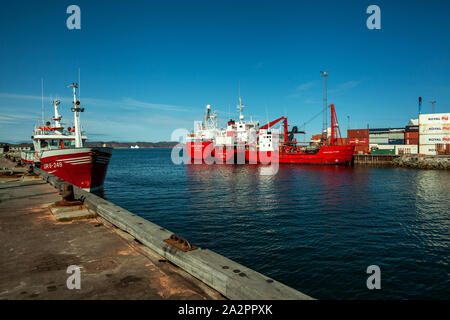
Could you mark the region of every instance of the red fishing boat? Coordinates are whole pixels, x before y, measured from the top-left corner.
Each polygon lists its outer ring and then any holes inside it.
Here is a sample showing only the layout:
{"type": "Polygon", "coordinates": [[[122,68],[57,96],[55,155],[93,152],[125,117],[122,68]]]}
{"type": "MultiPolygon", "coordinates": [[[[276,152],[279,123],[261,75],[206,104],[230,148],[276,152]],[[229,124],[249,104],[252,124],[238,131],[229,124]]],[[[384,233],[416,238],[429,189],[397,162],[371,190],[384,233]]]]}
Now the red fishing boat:
{"type": "Polygon", "coordinates": [[[102,188],[105,178],[112,151],[112,148],[100,147],[84,147],[83,144],[87,137],[81,132],[80,115],[85,109],[80,107],[80,102],[77,98],[76,92],[77,84],[73,84],[69,87],[73,88],[73,102],[74,106],[71,110],[74,114],[74,123],[73,128],[70,127],[64,128],[61,122],[62,117],[59,113],[58,107],[61,101],[57,100],[52,102],[56,113],[52,119],[53,123],[49,122],[35,127],[33,138],[34,151],[23,151],[21,157],[23,162],[33,165],[87,191],[94,191],[102,188]]]}

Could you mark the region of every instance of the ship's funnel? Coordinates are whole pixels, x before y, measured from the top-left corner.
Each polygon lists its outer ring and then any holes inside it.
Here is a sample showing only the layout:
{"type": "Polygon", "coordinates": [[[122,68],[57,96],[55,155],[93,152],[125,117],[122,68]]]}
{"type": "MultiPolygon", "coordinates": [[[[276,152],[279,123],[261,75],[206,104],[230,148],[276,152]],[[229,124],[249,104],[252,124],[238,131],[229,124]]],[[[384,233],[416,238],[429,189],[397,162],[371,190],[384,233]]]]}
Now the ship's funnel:
{"type": "Polygon", "coordinates": [[[210,114],[211,106],[209,103],[206,107],[205,117],[204,126],[205,129],[208,129],[208,121],[210,117],[210,114]]]}

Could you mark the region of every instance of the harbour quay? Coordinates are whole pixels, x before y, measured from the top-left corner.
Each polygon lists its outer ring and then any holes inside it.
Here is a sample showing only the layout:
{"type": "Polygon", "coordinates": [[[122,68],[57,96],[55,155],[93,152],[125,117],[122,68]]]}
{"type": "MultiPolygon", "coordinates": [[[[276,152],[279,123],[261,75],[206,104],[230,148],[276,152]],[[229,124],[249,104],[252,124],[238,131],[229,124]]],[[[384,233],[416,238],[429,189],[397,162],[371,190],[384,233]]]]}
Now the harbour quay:
{"type": "Polygon", "coordinates": [[[0,299],[156,299],[189,300],[260,299],[311,300],[312,298],[275,280],[237,263],[210,250],[196,247],[183,238],[100,197],[69,184],[63,180],[36,168],[16,167],[16,163],[1,156],[0,161],[1,174],[0,183],[0,223],[1,233],[0,262],[2,272],[0,276],[0,299]]]}
{"type": "Polygon", "coordinates": [[[359,166],[388,167],[401,167],[415,169],[425,169],[450,170],[450,155],[410,155],[412,154],[404,155],[376,154],[354,154],[353,159],[354,165],[359,166]]]}

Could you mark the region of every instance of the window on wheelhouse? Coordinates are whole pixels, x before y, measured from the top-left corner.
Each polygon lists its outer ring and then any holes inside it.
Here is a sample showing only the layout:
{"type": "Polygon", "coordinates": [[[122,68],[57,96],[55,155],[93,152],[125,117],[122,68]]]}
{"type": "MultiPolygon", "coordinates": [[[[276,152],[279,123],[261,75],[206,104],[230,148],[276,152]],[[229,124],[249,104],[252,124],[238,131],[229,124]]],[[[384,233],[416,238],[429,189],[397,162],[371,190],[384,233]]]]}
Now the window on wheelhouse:
{"type": "Polygon", "coordinates": [[[59,140],[57,139],[52,139],[50,140],[49,141],[49,145],[50,149],[59,149],[59,140]]]}
{"type": "Polygon", "coordinates": [[[48,144],[48,140],[44,140],[43,139],[39,140],[40,146],[41,151],[43,149],[47,149],[49,148],[48,144]]]}
{"type": "Polygon", "coordinates": [[[61,139],[43,139],[39,140],[39,146],[41,150],[49,150],[60,149],[61,147],[61,139]]]}
{"type": "Polygon", "coordinates": [[[73,139],[65,139],[63,140],[64,148],[75,148],[75,140],[73,139]]]}

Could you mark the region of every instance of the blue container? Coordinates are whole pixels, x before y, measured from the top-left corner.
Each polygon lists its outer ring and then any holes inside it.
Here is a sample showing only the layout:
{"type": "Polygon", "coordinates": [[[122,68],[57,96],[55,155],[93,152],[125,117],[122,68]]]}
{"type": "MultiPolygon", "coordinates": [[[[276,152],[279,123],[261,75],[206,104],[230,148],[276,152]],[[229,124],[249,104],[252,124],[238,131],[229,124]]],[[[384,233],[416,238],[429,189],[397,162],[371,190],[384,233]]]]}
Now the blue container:
{"type": "Polygon", "coordinates": [[[389,145],[404,145],[404,139],[389,139],[388,142],[389,145]]]}

